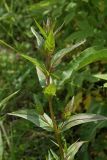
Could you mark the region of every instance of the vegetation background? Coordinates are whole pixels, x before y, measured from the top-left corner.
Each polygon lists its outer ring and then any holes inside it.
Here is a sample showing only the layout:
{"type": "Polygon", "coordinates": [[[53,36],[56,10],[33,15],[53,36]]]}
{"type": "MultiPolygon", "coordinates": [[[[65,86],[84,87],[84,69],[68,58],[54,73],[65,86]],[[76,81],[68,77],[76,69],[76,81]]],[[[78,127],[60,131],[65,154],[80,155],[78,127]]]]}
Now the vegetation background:
{"type": "MultiPolygon", "coordinates": [[[[66,56],[61,67],[68,62],[80,52],[90,46],[97,46],[99,49],[107,47],[107,0],[57,0],[20,0],[0,0],[0,39],[17,48],[18,50],[34,57],[38,56],[38,52],[36,48],[36,41],[30,29],[32,25],[36,27],[33,19],[35,18],[41,25],[49,16],[55,24],[56,22],[56,27],[64,23],[62,30],[58,34],[56,38],[56,45],[58,49],[72,45],[86,38],[86,43],[73,51],[73,56],[70,54],[66,56]]],[[[44,108],[47,112],[46,104],[47,105],[41,93],[41,88],[38,81],[35,69],[30,63],[27,63],[19,56],[6,47],[0,45],[0,100],[17,90],[21,91],[6,105],[4,110],[0,114],[0,123],[2,123],[5,130],[1,129],[3,133],[0,139],[0,151],[3,151],[3,160],[39,160],[44,159],[44,155],[46,155],[48,150],[53,144],[47,138],[52,138],[52,134],[48,135],[46,131],[40,129],[27,121],[13,117],[7,116],[7,113],[24,108],[31,108],[35,107],[35,102],[37,97],[44,104],[44,108]],[[3,148],[2,145],[2,138],[3,140],[3,148]]],[[[55,102],[55,109],[57,117],[60,119],[65,104],[71,97],[75,95],[75,112],[88,112],[101,114],[107,116],[107,89],[102,86],[107,81],[97,79],[92,76],[94,74],[107,72],[107,63],[104,61],[99,61],[75,73],[75,79],[61,87],[58,93],[58,98],[55,102]]],[[[107,160],[107,122],[102,122],[98,123],[92,123],[74,127],[74,129],[65,134],[69,144],[80,138],[82,140],[89,140],[89,144],[82,147],[77,156],[77,160],[107,160]]]]}

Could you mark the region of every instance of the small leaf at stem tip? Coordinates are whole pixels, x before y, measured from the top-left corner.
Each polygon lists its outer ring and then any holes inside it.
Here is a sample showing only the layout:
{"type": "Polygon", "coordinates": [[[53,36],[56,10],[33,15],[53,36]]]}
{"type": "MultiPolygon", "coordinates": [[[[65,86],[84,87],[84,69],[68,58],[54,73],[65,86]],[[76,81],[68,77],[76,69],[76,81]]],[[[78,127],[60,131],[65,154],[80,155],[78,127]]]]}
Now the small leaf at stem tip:
{"type": "Polygon", "coordinates": [[[47,86],[44,90],[44,94],[47,96],[55,96],[56,92],[56,86],[53,84],[51,84],[47,86]]]}
{"type": "Polygon", "coordinates": [[[37,48],[40,49],[42,47],[44,40],[41,35],[37,32],[35,31],[33,27],[31,27],[31,30],[34,36],[36,37],[37,41],[37,48]]]}
{"type": "Polygon", "coordinates": [[[47,35],[45,31],[39,24],[36,20],[35,18],[34,20],[37,26],[44,38],[47,38],[47,35]]]}

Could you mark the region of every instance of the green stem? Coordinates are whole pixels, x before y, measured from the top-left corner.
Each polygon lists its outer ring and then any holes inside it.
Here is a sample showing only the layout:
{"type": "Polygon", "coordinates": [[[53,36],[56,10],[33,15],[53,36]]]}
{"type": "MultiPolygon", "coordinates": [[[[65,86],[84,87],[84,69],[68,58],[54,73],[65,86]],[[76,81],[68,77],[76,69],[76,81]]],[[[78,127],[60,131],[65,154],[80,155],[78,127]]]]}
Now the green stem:
{"type": "MultiPolygon", "coordinates": [[[[57,124],[54,113],[52,103],[52,98],[51,95],[48,99],[49,107],[50,112],[52,121],[53,123],[54,130],[57,143],[58,143],[59,149],[60,159],[63,160],[64,160],[64,155],[63,148],[61,140],[61,137],[58,126],[57,125],[57,124]]],[[[47,55],[46,63],[49,73],[51,72],[51,64],[50,66],[51,55],[47,55]]],[[[46,79],[47,86],[50,85],[51,81],[50,83],[50,75],[48,75],[46,79]]]]}
{"type": "Polygon", "coordinates": [[[52,122],[53,120],[53,128],[54,126],[55,135],[57,142],[59,146],[59,148],[60,156],[61,160],[64,160],[64,156],[63,149],[61,141],[61,137],[59,131],[56,121],[54,114],[53,108],[52,105],[52,99],[53,98],[49,97],[49,108],[51,116],[52,122]]]}

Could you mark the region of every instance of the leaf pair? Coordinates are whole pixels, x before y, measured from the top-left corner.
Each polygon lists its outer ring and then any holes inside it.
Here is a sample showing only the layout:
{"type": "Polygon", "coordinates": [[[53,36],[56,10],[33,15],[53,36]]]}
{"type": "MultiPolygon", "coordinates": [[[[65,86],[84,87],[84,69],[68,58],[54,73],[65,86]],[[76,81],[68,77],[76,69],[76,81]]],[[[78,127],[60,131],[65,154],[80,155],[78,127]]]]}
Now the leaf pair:
{"type": "MultiPolygon", "coordinates": [[[[21,110],[11,113],[9,113],[9,115],[13,115],[16,116],[21,117],[28,120],[32,122],[39,127],[40,127],[49,131],[53,131],[53,124],[51,119],[48,115],[44,113],[43,115],[39,115],[34,111],[36,110],[32,110],[26,109],[28,110],[21,110]]],[[[62,132],[67,130],[77,125],[89,122],[93,122],[101,120],[107,120],[107,117],[99,115],[87,113],[86,114],[84,113],[85,114],[79,113],[81,114],[77,114],[72,116],[68,119],[63,122],[62,121],[59,125],[61,133],[62,132]]]]}

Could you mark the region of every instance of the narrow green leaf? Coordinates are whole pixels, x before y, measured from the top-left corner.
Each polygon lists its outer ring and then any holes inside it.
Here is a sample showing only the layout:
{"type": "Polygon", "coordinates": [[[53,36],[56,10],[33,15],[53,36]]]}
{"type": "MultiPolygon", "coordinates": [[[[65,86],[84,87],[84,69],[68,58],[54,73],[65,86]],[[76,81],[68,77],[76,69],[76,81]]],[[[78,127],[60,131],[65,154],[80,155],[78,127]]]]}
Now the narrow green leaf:
{"type": "Polygon", "coordinates": [[[48,152],[48,156],[47,160],[59,160],[59,158],[56,154],[55,151],[54,153],[52,149],[51,148],[48,152]]]}
{"type": "Polygon", "coordinates": [[[61,25],[61,26],[58,27],[54,33],[55,36],[59,31],[60,33],[60,31],[63,27],[65,23],[64,21],[61,25]]]}
{"type": "Polygon", "coordinates": [[[99,121],[100,119],[100,121],[103,120],[107,120],[107,117],[99,115],[87,113],[88,114],[83,113],[85,114],[79,113],[81,114],[77,114],[70,117],[72,118],[70,118],[63,123],[61,125],[60,123],[61,131],[65,131],[68,130],[68,129],[73,127],[77,125],[89,122],[99,121]]]}
{"type": "Polygon", "coordinates": [[[94,75],[93,76],[100,79],[107,80],[107,74],[96,74],[94,75]]]}
{"type": "Polygon", "coordinates": [[[37,126],[42,128],[48,131],[53,131],[53,124],[51,119],[45,112],[43,115],[39,115],[34,111],[36,110],[31,109],[27,109],[25,110],[21,110],[14,112],[8,114],[11,115],[23,118],[27,120],[32,122],[33,123],[37,126]]]}
{"type": "Polygon", "coordinates": [[[73,72],[77,71],[82,68],[90,64],[91,63],[95,62],[99,60],[107,60],[107,49],[98,50],[94,47],[92,47],[85,50],[86,51],[81,52],[79,56],[74,59],[76,60],[72,60],[69,64],[68,63],[67,70],[63,72],[63,77],[64,77],[63,81],[64,81],[70,78],[73,72]]]}
{"type": "Polygon", "coordinates": [[[69,147],[67,150],[67,153],[65,159],[70,160],[74,160],[74,158],[76,154],[80,148],[85,142],[86,141],[82,141],[80,142],[76,142],[74,143],[70,146],[69,147]]]}
{"type": "Polygon", "coordinates": [[[3,146],[3,142],[1,128],[0,131],[0,160],[4,159],[3,158],[3,149],[4,151],[3,146]]]}
{"type": "Polygon", "coordinates": [[[43,63],[39,62],[40,61],[35,58],[33,58],[24,54],[21,54],[22,57],[28,60],[41,70],[44,74],[48,75],[48,71],[46,69],[45,65],[43,63]]]}
{"type": "Polygon", "coordinates": [[[2,40],[0,40],[0,44],[1,44],[7,47],[16,52],[18,52],[15,48],[11,46],[2,40]]]}
{"type": "Polygon", "coordinates": [[[37,26],[44,38],[47,38],[47,35],[43,28],[40,26],[38,22],[34,19],[37,26]]]}
{"type": "Polygon", "coordinates": [[[55,41],[53,31],[52,29],[49,33],[48,37],[47,37],[45,42],[44,47],[48,54],[49,52],[50,54],[53,53],[55,46],[55,41]]]}
{"type": "Polygon", "coordinates": [[[47,86],[44,90],[44,94],[47,96],[55,96],[56,92],[56,86],[53,84],[51,84],[47,86]]]}
{"type": "Polygon", "coordinates": [[[53,160],[53,158],[49,150],[48,152],[48,156],[47,160],[53,160]]]}
{"type": "Polygon", "coordinates": [[[36,37],[37,41],[37,48],[40,49],[42,47],[44,40],[41,35],[37,32],[35,31],[33,27],[31,27],[31,30],[34,36],[36,37]]]}
{"type": "Polygon", "coordinates": [[[44,73],[37,67],[36,68],[38,77],[40,84],[42,88],[46,87],[46,77],[44,73]]]}
{"type": "Polygon", "coordinates": [[[61,61],[62,59],[65,55],[73,50],[86,42],[85,40],[83,41],[82,41],[74,45],[67,48],[62,49],[56,53],[53,57],[51,61],[51,65],[52,67],[56,67],[61,61]]]}
{"type": "Polygon", "coordinates": [[[56,153],[51,149],[50,148],[50,153],[51,153],[54,159],[55,160],[59,160],[59,159],[56,153]]]}
{"type": "Polygon", "coordinates": [[[50,0],[52,1],[46,0],[41,0],[43,1],[39,1],[28,6],[28,8],[31,12],[32,11],[36,12],[36,10],[38,14],[38,11],[43,12],[45,9],[46,11],[48,7],[49,8],[55,4],[56,2],[56,0],[50,0]]]}
{"type": "Polygon", "coordinates": [[[10,99],[14,97],[19,91],[17,91],[13,93],[7,97],[3,99],[0,103],[0,108],[3,107],[4,109],[4,107],[10,99]]]}

